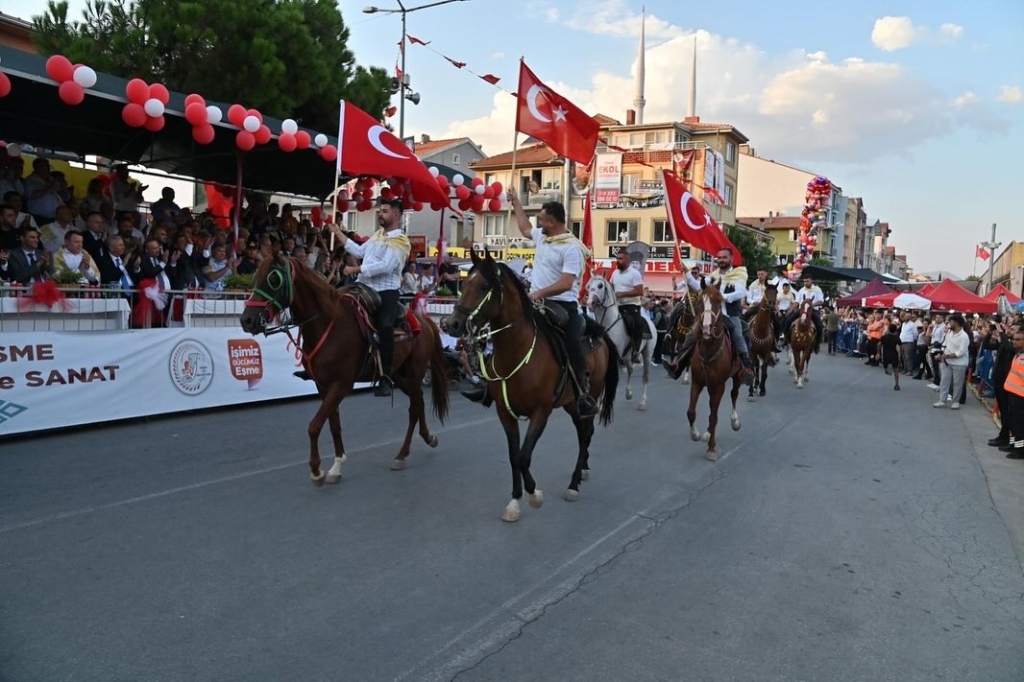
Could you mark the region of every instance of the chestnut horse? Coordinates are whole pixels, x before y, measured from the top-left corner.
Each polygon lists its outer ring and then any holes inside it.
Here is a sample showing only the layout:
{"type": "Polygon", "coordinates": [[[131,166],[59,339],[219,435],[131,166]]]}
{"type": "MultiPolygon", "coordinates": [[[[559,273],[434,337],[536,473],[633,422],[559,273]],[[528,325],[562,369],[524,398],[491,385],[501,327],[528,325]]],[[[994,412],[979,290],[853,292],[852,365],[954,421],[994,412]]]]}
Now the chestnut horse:
{"type": "Polygon", "coordinates": [[[809,381],[808,368],[815,342],[816,332],[812,319],[813,307],[810,302],[804,302],[801,307],[799,316],[794,320],[789,332],[789,351],[793,366],[794,380],[798,388],[803,389],[805,381],[809,381]]]}
{"type": "MultiPolygon", "coordinates": [[[[341,431],[340,402],[353,391],[356,381],[374,381],[376,364],[371,358],[369,338],[371,317],[354,287],[351,291],[336,290],[319,274],[307,267],[304,260],[278,255],[263,262],[254,277],[254,289],[241,315],[242,330],[254,335],[268,332],[267,324],[288,308],[298,327],[302,364],[315,382],[321,403],[308,428],[310,447],[309,465],[313,484],[338,483],[345,457],[341,431]],[[329,422],[334,448],[334,464],[325,475],[321,470],[318,443],[325,421],[329,422]]],[[[433,412],[443,425],[449,409],[447,382],[438,328],[431,319],[416,312],[415,317],[421,330],[418,335],[396,331],[393,380],[395,386],[409,396],[408,426],[401,449],[391,465],[392,470],[404,469],[416,423],[424,441],[432,448],[438,445],[437,437],[431,434],[426,421],[422,382],[429,367],[431,375],[431,391],[433,412]]]]}
{"type": "Polygon", "coordinates": [[[692,380],[689,406],[687,410],[691,438],[695,441],[703,440],[709,443],[705,458],[713,461],[718,458],[716,435],[719,408],[728,380],[732,380],[731,398],[732,410],[730,418],[732,429],[736,432],[742,427],[736,407],[741,381],[740,376],[741,362],[731,353],[731,343],[727,341],[729,334],[724,321],[724,300],[717,286],[705,284],[702,279],[703,290],[697,313],[697,322],[700,326],[700,332],[690,362],[692,380]],[[705,386],[708,392],[710,412],[708,422],[708,430],[701,435],[695,426],[697,401],[705,386]]]}
{"type": "Polygon", "coordinates": [[[756,387],[759,397],[766,396],[766,380],[769,366],[774,366],[775,362],[774,354],[776,341],[772,324],[777,293],[777,286],[769,283],[765,288],[765,293],[757,307],[757,311],[750,322],[747,332],[747,338],[754,374],[754,379],[749,388],[748,397],[753,398],[756,387]]]}
{"type": "MultiPolygon", "coordinates": [[[[449,332],[457,336],[467,333],[478,339],[492,339],[493,353],[488,362],[481,359],[481,373],[495,402],[498,416],[506,436],[512,476],[512,498],[502,513],[503,521],[514,522],[521,516],[520,503],[524,487],[531,507],[538,508],[543,504],[543,496],[530,471],[533,452],[554,408],[561,407],[571,416],[577,434],[578,452],[570,483],[563,496],[568,502],[578,499],[580,482],[589,476],[589,448],[595,428],[593,418],[582,418],[578,415],[572,381],[564,354],[562,333],[529,298],[525,287],[507,264],[495,262],[489,252],[480,258],[474,250],[472,254],[473,267],[462,288],[462,293],[448,322],[449,332]],[[525,439],[520,441],[519,419],[529,422],[525,439]],[[489,324],[490,329],[481,333],[478,328],[489,324]]],[[[619,357],[615,346],[596,322],[586,317],[585,347],[589,384],[586,377],[580,379],[595,401],[603,398],[599,418],[603,426],[611,422],[618,381],[619,357]]]]}

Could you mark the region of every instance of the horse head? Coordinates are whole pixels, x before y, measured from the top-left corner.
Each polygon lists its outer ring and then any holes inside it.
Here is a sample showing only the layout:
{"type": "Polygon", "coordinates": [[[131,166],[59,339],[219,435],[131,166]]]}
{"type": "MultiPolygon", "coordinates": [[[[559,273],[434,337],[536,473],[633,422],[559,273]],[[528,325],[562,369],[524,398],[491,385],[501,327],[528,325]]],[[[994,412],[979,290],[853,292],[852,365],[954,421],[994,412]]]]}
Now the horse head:
{"type": "Polygon", "coordinates": [[[724,301],[723,297],[717,286],[708,286],[702,279],[702,289],[703,289],[701,310],[699,316],[703,340],[709,340],[721,336],[724,323],[722,316],[724,301]]]}
{"type": "Polygon", "coordinates": [[[265,331],[267,324],[293,303],[296,262],[279,251],[274,258],[263,262],[254,276],[253,291],[246,303],[240,318],[242,329],[248,333],[255,334],[265,331]]]}
{"type": "Polygon", "coordinates": [[[603,277],[594,275],[590,280],[587,286],[587,305],[592,310],[597,308],[606,309],[613,307],[616,303],[614,291],[609,281],[603,277]]]}
{"type": "Polygon", "coordinates": [[[512,275],[502,269],[485,247],[483,258],[473,249],[470,253],[473,266],[463,285],[461,294],[452,314],[446,319],[451,335],[458,337],[487,322],[495,322],[502,314],[503,287],[514,284],[506,281],[512,275]]]}

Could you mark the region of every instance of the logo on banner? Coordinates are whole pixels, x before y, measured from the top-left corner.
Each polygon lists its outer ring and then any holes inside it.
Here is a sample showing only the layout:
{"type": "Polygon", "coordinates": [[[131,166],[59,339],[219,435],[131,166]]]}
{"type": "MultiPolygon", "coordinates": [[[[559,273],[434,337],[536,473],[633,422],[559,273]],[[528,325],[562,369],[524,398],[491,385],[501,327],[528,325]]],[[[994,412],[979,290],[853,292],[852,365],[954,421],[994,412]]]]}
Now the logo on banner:
{"type": "Polygon", "coordinates": [[[19,415],[29,408],[12,402],[7,402],[0,400],[0,424],[1,424],[19,415]]]}
{"type": "Polygon", "coordinates": [[[207,348],[197,341],[189,339],[177,344],[171,352],[169,369],[172,382],[182,393],[192,396],[201,394],[211,385],[213,376],[213,359],[207,348]]]}
{"type": "Polygon", "coordinates": [[[248,388],[253,389],[263,377],[263,362],[260,344],[253,339],[228,339],[227,344],[229,363],[232,374],[237,380],[248,382],[248,388]]]}

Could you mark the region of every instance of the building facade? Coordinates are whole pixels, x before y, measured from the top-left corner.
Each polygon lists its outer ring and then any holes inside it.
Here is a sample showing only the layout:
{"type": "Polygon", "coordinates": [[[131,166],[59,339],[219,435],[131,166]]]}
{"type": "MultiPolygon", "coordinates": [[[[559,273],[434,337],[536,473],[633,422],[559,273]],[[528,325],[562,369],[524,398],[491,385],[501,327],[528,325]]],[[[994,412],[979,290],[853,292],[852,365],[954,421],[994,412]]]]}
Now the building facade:
{"type": "MultiPolygon", "coordinates": [[[[1024,298],[1024,242],[1012,241],[1000,254],[991,260],[992,278],[993,286],[1002,284],[1015,294],[1024,298]]],[[[986,293],[988,290],[989,272],[981,273],[985,287],[986,293]]]]}

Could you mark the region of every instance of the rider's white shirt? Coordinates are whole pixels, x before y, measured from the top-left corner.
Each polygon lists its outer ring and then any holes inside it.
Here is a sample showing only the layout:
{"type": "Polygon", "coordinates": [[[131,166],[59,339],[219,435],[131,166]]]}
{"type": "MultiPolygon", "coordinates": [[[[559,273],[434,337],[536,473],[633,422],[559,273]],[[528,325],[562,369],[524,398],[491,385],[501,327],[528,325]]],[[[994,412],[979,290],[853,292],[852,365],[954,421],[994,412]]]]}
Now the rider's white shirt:
{"type": "Polygon", "coordinates": [[[809,289],[802,287],[796,292],[796,300],[798,304],[802,304],[805,301],[809,301],[813,303],[824,303],[824,296],[822,290],[815,284],[809,289]]]}
{"type": "Polygon", "coordinates": [[[531,237],[536,247],[533,270],[530,277],[531,288],[542,289],[553,284],[564,274],[571,274],[574,278],[572,287],[568,291],[547,297],[551,300],[574,302],[579,300],[580,274],[583,269],[583,261],[578,247],[573,242],[546,242],[544,232],[539,228],[532,228],[531,237]]]}
{"type": "Polygon", "coordinates": [[[779,310],[783,312],[787,311],[796,300],[796,296],[791,290],[788,294],[784,292],[780,291],[777,297],[777,303],[779,310]]]}
{"type": "Polygon", "coordinates": [[[765,290],[767,285],[762,283],[758,280],[754,280],[747,288],[747,293],[746,300],[749,305],[757,305],[764,297],[765,290]]]}
{"type": "Polygon", "coordinates": [[[617,298],[618,305],[640,305],[641,301],[641,296],[618,297],[618,294],[630,291],[643,284],[643,279],[641,274],[635,267],[628,267],[624,270],[615,269],[611,276],[611,283],[617,298]]]}

